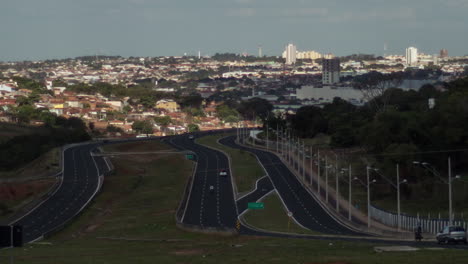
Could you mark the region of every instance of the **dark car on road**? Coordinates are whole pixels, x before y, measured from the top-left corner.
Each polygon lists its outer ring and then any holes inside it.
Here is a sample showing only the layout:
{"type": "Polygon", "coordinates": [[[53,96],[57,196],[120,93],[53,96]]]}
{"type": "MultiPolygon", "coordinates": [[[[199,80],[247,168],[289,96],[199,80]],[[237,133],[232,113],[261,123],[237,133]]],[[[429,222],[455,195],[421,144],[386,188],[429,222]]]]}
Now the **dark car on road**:
{"type": "Polygon", "coordinates": [[[460,226],[446,226],[438,233],[436,237],[437,241],[439,244],[444,243],[448,244],[449,243],[455,243],[462,242],[465,244],[467,244],[466,232],[464,228],[460,226]]]}

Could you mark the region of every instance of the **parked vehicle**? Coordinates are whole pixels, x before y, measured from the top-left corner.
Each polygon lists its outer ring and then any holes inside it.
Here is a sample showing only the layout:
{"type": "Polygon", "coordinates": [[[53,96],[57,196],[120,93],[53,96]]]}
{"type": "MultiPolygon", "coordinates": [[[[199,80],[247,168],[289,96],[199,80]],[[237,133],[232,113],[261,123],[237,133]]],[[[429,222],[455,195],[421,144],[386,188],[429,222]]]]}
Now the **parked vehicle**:
{"type": "Polygon", "coordinates": [[[465,244],[467,244],[466,232],[464,228],[460,226],[446,226],[438,233],[436,237],[437,241],[439,244],[444,243],[448,244],[449,243],[455,243],[462,242],[465,244]]]}
{"type": "Polygon", "coordinates": [[[209,188],[210,193],[214,193],[214,186],[212,185],[210,185],[209,188]]]}

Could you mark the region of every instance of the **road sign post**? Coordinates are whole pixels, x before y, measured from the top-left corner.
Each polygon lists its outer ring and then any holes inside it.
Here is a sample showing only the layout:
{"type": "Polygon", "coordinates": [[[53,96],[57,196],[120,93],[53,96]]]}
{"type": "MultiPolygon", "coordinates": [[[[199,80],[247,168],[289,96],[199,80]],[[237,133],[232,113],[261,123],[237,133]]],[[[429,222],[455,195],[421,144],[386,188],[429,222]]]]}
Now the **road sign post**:
{"type": "Polygon", "coordinates": [[[248,203],[248,209],[264,209],[264,203],[248,203]]]}

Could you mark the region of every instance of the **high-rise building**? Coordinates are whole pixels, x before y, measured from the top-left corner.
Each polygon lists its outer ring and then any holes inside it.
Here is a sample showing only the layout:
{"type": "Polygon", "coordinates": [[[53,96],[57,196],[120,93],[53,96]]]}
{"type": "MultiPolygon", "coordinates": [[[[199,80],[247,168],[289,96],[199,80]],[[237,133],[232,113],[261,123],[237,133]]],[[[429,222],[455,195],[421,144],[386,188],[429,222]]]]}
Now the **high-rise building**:
{"type": "Polygon", "coordinates": [[[448,50],[446,49],[441,49],[440,52],[440,58],[447,58],[448,56],[448,50]]]}
{"type": "Polygon", "coordinates": [[[286,64],[291,65],[295,63],[296,61],[296,56],[297,50],[295,45],[293,44],[288,44],[286,47],[285,51],[283,54],[285,55],[286,63],[286,64]]]}
{"type": "Polygon", "coordinates": [[[315,51],[300,51],[302,52],[297,52],[297,59],[311,59],[313,60],[322,58],[322,54],[319,53],[315,51]]]}
{"type": "Polygon", "coordinates": [[[418,61],[418,52],[417,48],[413,47],[410,47],[406,49],[406,62],[407,66],[413,66],[417,65],[418,61]]]}
{"type": "Polygon", "coordinates": [[[340,61],[337,57],[332,59],[323,59],[322,64],[322,84],[327,85],[339,83],[340,79],[340,61]]]}

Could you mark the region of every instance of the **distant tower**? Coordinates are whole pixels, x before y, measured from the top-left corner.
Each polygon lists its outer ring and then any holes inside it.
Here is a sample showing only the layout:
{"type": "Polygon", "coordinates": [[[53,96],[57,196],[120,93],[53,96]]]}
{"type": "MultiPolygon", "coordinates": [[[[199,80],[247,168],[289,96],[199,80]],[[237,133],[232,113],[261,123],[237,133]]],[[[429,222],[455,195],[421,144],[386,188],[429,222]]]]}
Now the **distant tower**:
{"type": "Polygon", "coordinates": [[[263,57],[262,50],[262,45],[259,45],[258,48],[258,56],[259,58],[263,57]]]}
{"type": "Polygon", "coordinates": [[[290,65],[295,64],[296,60],[296,54],[297,50],[295,45],[293,44],[288,44],[286,47],[285,52],[286,64],[290,65]]]}
{"type": "Polygon", "coordinates": [[[200,61],[201,57],[201,51],[198,51],[198,58],[200,61]]]}
{"type": "Polygon", "coordinates": [[[448,50],[446,49],[441,49],[440,52],[440,58],[447,58],[448,56],[448,50]]]}
{"type": "Polygon", "coordinates": [[[413,47],[410,47],[406,49],[406,62],[407,66],[415,66],[418,62],[418,52],[417,48],[413,47]]]}
{"type": "Polygon", "coordinates": [[[331,59],[323,59],[322,64],[322,83],[325,85],[335,84],[340,82],[340,62],[339,58],[333,58],[331,59]]]}

